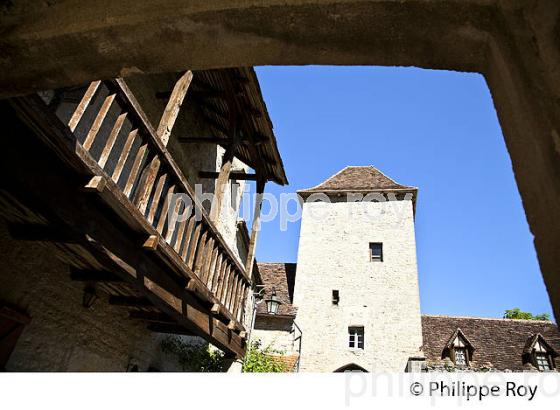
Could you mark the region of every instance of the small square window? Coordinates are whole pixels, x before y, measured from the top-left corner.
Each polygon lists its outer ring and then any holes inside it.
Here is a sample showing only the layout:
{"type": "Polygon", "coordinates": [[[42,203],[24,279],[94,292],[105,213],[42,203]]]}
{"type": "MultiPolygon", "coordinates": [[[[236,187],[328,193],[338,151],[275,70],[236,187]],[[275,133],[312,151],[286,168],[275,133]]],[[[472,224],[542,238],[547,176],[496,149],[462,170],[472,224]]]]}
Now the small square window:
{"type": "Polygon", "coordinates": [[[547,371],[551,370],[548,354],[544,353],[536,353],[536,362],[537,366],[540,371],[547,371]]]}
{"type": "Polygon", "coordinates": [[[467,366],[467,356],[466,349],[462,348],[456,348],[455,351],[455,365],[458,366],[467,366]]]}
{"type": "Polygon", "coordinates": [[[338,305],[340,299],[339,294],[339,290],[332,290],[332,304],[337,305],[338,305]]]}
{"type": "Polygon", "coordinates": [[[349,338],[349,347],[351,348],[364,349],[364,328],[362,327],[350,327],[348,328],[349,338]]]}
{"type": "Polygon", "coordinates": [[[383,262],[383,244],[378,242],[376,243],[371,243],[369,244],[370,250],[370,260],[372,261],[376,261],[383,262]]]}

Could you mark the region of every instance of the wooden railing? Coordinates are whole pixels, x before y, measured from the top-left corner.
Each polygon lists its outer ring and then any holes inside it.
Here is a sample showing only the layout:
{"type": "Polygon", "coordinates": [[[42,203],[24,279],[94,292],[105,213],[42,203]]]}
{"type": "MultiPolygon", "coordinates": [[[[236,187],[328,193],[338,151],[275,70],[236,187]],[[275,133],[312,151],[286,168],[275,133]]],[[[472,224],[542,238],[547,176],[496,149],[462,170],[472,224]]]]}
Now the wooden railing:
{"type": "Polygon", "coordinates": [[[244,269],[209,218],[177,164],[164,146],[134,97],[124,82],[118,79],[110,81],[96,81],[83,88],[66,89],[42,96],[49,107],[70,130],[82,152],[79,156],[95,175],[86,188],[100,193],[123,220],[138,231],[146,234],[144,248],[159,255],[173,271],[187,279],[187,289],[211,304],[212,313],[226,319],[230,330],[245,331],[241,323],[244,313],[243,308],[251,283],[244,269]],[[192,208],[186,209],[183,201],[172,202],[173,194],[186,194],[192,203],[192,208]],[[168,224],[169,210],[191,215],[168,224]]]}

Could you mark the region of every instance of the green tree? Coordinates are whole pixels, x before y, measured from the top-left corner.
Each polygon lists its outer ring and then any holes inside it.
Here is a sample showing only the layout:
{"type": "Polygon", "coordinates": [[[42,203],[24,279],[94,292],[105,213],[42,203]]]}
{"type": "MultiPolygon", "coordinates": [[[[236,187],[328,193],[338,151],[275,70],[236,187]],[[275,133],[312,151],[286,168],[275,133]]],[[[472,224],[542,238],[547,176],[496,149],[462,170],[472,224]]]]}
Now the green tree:
{"type": "Polygon", "coordinates": [[[183,370],[189,372],[220,372],[225,371],[226,365],[223,352],[216,349],[211,349],[209,344],[197,345],[188,344],[176,337],[167,337],[161,341],[161,348],[162,352],[176,356],[183,370]]]}
{"type": "Polygon", "coordinates": [[[273,357],[274,354],[281,354],[281,352],[274,350],[269,346],[262,348],[260,341],[254,341],[248,348],[244,359],[242,371],[249,373],[279,373],[287,371],[285,364],[273,357]]]}
{"type": "Polygon", "coordinates": [[[548,313],[544,313],[536,315],[534,315],[531,313],[522,311],[518,308],[514,308],[505,311],[504,318],[509,319],[514,319],[537,320],[550,320],[550,317],[548,313]]]}

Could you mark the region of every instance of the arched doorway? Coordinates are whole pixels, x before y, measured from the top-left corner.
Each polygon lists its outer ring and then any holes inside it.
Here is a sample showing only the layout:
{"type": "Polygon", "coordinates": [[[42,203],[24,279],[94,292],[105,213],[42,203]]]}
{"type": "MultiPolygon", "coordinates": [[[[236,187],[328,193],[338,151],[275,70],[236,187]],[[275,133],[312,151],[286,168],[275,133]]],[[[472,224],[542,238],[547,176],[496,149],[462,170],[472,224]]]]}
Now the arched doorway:
{"type": "Polygon", "coordinates": [[[334,373],[353,372],[362,372],[367,373],[368,371],[362,367],[354,363],[349,363],[335,370],[334,369],[334,373]]]}

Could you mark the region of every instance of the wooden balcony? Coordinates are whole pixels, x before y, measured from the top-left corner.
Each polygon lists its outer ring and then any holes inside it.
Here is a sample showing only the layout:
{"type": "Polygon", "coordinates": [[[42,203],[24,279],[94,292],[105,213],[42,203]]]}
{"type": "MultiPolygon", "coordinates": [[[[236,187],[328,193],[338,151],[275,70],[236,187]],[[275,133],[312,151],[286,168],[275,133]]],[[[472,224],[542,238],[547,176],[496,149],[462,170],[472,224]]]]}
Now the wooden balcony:
{"type": "MultiPolygon", "coordinates": [[[[46,145],[48,154],[32,156],[22,161],[12,158],[3,164],[14,176],[9,178],[7,192],[22,193],[23,202],[41,216],[32,221],[21,221],[12,227],[13,234],[21,239],[31,239],[78,244],[82,253],[81,264],[73,263],[74,279],[98,284],[110,294],[113,303],[131,307],[131,317],[144,318],[155,329],[200,335],[230,354],[242,356],[245,350],[244,306],[251,283],[251,279],[210,219],[175,161],[157,136],[138,103],[124,82],[118,80],[96,81],[85,87],[57,91],[47,97],[35,95],[12,99],[10,104],[27,128],[46,145]],[[171,203],[172,194],[186,194],[193,203],[189,218],[168,224],[168,209],[184,212],[183,202],[171,203]],[[48,162],[51,157],[58,161],[64,172],[48,162]]],[[[73,253],[67,245],[65,252],[73,253]]]]}

